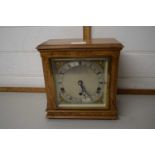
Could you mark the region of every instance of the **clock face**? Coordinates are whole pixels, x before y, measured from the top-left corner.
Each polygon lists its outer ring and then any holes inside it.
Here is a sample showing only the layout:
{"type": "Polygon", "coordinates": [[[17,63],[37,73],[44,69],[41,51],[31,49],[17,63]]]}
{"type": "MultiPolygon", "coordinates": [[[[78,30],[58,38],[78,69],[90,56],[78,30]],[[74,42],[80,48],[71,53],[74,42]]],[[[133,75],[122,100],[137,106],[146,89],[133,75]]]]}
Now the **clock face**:
{"type": "Polygon", "coordinates": [[[52,63],[52,67],[56,89],[57,106],[60,107],[106,107],[107,103],[108,93],[108,66],[109,62],[108,58],[105,58],[101,59],[55,59],[51,61],[52,63]]]}

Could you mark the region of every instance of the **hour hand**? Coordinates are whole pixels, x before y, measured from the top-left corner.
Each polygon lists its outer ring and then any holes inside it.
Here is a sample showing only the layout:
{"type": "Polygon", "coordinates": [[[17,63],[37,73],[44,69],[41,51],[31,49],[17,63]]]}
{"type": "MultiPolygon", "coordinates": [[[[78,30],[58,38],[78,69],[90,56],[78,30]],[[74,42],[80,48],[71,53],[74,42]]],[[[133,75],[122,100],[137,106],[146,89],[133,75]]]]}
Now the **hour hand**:
{"type": "Polygon", "coordinates": [[[83,87],[83,81],[81,80],[79,80],[78,83],[79,86],[82,87],[83,87]]]}
{"type": "Polygon", "coordinates": [[[85,88],[82,80],[80,80],[79,79],[78,84],[81,88],[81,92],[79,94],[81,97],[83,95],[85,98],[90,96],[86,90],[85,88]]]}
{"type": "Polygon", "coordinates": [[[78,82],[79,87],[80,85],[81,91],[79,94],[79,95],[83,95],[86,91],[84,85],[83,86],[83,82],[84,81],[80,80],[78,82]]]}

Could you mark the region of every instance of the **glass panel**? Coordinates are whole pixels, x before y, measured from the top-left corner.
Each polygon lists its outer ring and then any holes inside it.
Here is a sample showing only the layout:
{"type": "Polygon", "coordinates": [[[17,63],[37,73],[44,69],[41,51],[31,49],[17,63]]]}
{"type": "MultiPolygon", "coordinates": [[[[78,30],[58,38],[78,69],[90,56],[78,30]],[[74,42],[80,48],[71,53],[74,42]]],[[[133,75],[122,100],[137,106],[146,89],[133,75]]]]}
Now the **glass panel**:
{"type": "Polygon", "coordinates": [[[60,107],[83,108],[85,107],[90,108],[88,107],[106,108],[108,104],[108,99],[109,71],[108,73],[109,67],[109,58],[105,57],[107,58],[97,58],[91,59],[93,58],[81,59],[51,59],[51,63],[54,76],[54,78],[56,89],[56,98],[57,106],[60,107]]]}

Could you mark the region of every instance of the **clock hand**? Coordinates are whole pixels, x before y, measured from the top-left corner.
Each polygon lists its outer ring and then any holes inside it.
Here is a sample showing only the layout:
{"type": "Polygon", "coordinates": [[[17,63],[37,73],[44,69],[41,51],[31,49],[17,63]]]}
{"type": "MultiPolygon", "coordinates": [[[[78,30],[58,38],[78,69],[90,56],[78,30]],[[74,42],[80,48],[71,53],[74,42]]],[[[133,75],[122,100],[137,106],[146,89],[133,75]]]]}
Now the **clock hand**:
{"type": "Polygon", "coordinates": [[[82,80],[80,80],[79,79],[78,84],[81,88],[82,91],[78,94],[80,95],[82,95],[86,98],[85,99],[88,97],[91,98],[91,97],[87,91],[84,85],[82,80]]]}
{"type": "Polygon", "coordinates": [[[84,91],[85,93],[86,91],[86,90],[83,84],[83,82],[84,81],[80,80],[79,79],[78,84],[81,88],[82,92],[79,93],[79,95],[82,95],[84,91]]]}

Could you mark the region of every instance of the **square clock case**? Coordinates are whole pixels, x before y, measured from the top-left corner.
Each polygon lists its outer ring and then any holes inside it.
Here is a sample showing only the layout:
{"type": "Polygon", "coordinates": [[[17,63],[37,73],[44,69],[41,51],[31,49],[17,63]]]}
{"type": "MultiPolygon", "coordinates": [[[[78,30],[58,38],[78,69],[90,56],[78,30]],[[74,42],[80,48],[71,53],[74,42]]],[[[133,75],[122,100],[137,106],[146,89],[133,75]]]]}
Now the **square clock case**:
{"type": "Polygon", "coordinates": [[[59,118],[92,119],[117,119],[116,94],[117,96],[117,81],[118,65],[120,52],[123,47],[121,43],[114,39],[93,39],[88,41],[84,41],[81,39],[72,39],[68,40],[64,39],[60,39],[56,40],[49,40],[41,44],[37,48],[40,53],[42,60],[45,81],[45,85],[47,97],[47,118],[59,118]]]}

